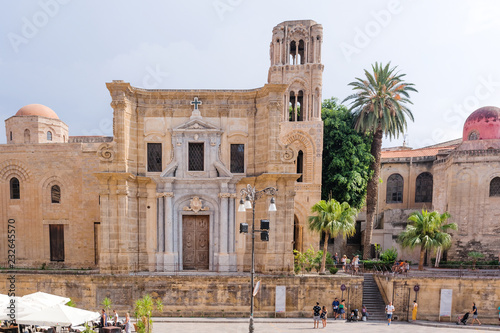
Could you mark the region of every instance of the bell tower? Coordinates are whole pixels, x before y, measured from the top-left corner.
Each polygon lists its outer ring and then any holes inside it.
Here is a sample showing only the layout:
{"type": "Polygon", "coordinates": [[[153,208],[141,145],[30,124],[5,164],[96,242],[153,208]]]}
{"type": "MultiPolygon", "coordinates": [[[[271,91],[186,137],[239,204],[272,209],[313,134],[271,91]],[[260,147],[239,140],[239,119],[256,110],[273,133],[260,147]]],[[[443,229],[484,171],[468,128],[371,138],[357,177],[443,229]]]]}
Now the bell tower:
{"type": "Polygon", "coordinates": [[[322,74],[324,67],[321,63],[321,47],[323,35],[323,27],[312,20],[298,20],[296,21],[286,21],[274,27],[272,40],[270,47],[271,64],[268,77],[268,83],[279,84],[288,84],[289,87],[284,97],[282,121],[289,122],[321,120],[322,86],[322,74]]]}

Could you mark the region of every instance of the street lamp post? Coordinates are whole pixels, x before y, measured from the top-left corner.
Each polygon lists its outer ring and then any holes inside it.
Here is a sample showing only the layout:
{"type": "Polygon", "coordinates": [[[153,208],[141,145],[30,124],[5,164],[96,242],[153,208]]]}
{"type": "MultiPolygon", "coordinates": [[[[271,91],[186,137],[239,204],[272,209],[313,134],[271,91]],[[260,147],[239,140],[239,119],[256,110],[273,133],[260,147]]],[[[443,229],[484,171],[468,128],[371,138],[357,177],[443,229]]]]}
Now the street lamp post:
{"type": "MultiPolygon", "coordinates": [[[[267,230],[255,230],[255,202],[264,195],[268,195],[272,196],[268,210],[268,211],[272,212],[276,211],[276,208],[274,196],[276,195],[277,189],[273,187],[267,187],[264,189],[256,191],[256,188],[248,184],[246,188],[244,188],[240,191],[241,197],[238,212],[244,212],[248,209],[252,208],[252,220],[251,235],[252,239],[251,246],[251,286],[250,290],[251,296],[250,312],[249,327],[249,332],[254,333],[253,317],[254,303],[254,296],[253,292],[254,286],[255,262],[255,253],[254,249],[255,239],[255,232],[267,232],[267,230]]],[[[240,233],[241,231],[241,225],[240,227],[240,233]]]]}

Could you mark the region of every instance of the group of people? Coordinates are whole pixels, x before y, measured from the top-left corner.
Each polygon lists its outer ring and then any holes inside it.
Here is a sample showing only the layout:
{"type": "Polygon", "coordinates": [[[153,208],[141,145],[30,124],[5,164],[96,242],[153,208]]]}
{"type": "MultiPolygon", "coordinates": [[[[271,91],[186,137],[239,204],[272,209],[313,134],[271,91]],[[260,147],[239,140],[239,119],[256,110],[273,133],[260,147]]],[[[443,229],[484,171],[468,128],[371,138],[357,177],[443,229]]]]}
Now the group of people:
{"type": "MultiPolygon", "coordinates": [[[[332,303],[332,318],[335,320],[340,317],[342,319],[354,320],[358,320],[358,309],[352,311],[350,317],[346,319],[346,308],[345,299],[340,300],[336,297],[332,303]]],[[[328,311],[326,306],[320,306],[318,301],[313,308],[313,312],[314,328],[319,328],[320,320],[322,323],[324,329],[327,324],[328,311]]],[[[366,321],[369,314],[367,308],[363,305],[361,310],[362,320],[366,321]]]]}
{"type": "MultiPolygon", "coordinates": [[[[348,259],[347,255],[343,255],[339,260],[338,252],[337,254],[336,252],[333,258],[335,266],[336,265],[341,264],[342,266],[343,271],[346,272],[348,267],[348,259]]],[[[354,273],[358,273],[359,269],[359,255],[355,255],[352,259],[350,263],[352,269],[354,273]]]]}
{"type": "Polygon", "coordinates": [[[401,274],[403,273],[407,273],[410,269],[410,267],[409,262],[401,260],[400,261],[396,261],[392,267],[392,272],[396,274],[397,273],[401,274]]]}
{"type": "MultiPolygon", "coordinates": [[[[118,314],[115,309],[114,311],[113,309],[113,316],[112,325],[118,327],[119,327],[124,330],[125,330],[125,333],[131,333],[131,326],[130,317],[129,313],[126,313],[125,322],[122,323],[119,319],[120,319],[118,314]]],[[[106,309],[102,309],[99,325],[100,328],[108,326],[108,316],[105,310],[106,309]]]]}

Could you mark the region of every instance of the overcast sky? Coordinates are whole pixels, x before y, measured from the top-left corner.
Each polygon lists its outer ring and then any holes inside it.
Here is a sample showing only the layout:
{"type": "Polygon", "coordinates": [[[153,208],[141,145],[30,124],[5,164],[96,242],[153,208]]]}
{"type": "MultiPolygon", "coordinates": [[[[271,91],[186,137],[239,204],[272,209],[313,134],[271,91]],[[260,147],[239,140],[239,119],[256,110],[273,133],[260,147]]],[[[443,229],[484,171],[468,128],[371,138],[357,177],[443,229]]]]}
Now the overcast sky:
{"type": "MultiPolygon", "coordinates": [[[[105,84],[115,79],[124,80],[137,87],[161,89],[249,89],[263,86],[266,82],[269,63],[269,46],[274,26],[286,20],[312,19],[324,26],[322,61],[325,66],[323,77],[323,98],[337,97],[342,101],[352,90],[346,85],[377,60],[385,63],[390,61],[406,74],[407,81],[415,83],[419,93],[412,96],[415,122],[409,124],[407,143],[415,148],[461,137],[463,123],[469,114],[479,107],[489,105],[500,106],[500,1],[416,0],[319,1],[224,0],[189,1],[67,0],[4,1],[0,15],[0,118],[5,119],[13,115],[24,105],[38,103],[52,108],[69,127],[70,135],[112,135],[112,116],[111,99],[105,84]]],[[[384,147],[402,144],[401,138],[391,142],[384,138],[384,147]]],[[[5,128],[2,124],[0,131],[0,143],[6,143],[5,128]]]]}

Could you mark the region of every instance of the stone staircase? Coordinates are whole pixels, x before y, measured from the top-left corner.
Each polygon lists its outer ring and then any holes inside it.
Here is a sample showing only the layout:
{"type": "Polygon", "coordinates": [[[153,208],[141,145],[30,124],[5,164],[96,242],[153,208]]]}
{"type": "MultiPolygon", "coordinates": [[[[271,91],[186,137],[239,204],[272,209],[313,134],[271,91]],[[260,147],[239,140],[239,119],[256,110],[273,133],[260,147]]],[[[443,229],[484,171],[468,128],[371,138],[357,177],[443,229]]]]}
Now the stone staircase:
{"type": "Polygon", "coordinates": [[[364,274],[363,293],[363,304],[367,309],[369,313],[368,320],[386,320],[385,309],[385,305],[382,297],[380,293],[377,285],[373,277],[373,274],[364,274]]]}

